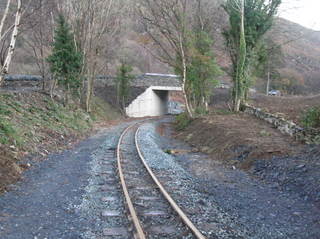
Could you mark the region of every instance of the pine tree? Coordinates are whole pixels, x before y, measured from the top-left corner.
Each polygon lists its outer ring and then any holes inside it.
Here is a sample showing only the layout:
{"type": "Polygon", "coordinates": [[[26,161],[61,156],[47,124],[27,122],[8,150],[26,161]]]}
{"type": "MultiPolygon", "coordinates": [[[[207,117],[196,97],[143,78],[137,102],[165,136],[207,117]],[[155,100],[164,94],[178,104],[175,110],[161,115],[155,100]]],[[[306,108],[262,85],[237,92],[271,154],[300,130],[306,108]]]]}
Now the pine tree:
{"type": "Polygon", "coordinates": [[[50,65],[50,69],[53,75],[57,80],[59,85],[63,86],[65,89],[65,102],[67,105],[70,92],[76,92],[81,85],[80,77],[80,73],[82,64],[82,55],[76,48],[73,35],[67,22],[63,15],[59,15],[57,21],[57,27],[55,31],[52,53],[47,59],[50,65]]]}
{"type": "Polygon", "coordinates": [[[132,71],[132,67],[129,65],[122,63],[122,64],[119,68],[117,74],[116,82],[117,88],[117,99],[118,103],[122,108],[124,111],[127,99],[129,95],[130,81],[134,77],[130,74],[132,71]]]}

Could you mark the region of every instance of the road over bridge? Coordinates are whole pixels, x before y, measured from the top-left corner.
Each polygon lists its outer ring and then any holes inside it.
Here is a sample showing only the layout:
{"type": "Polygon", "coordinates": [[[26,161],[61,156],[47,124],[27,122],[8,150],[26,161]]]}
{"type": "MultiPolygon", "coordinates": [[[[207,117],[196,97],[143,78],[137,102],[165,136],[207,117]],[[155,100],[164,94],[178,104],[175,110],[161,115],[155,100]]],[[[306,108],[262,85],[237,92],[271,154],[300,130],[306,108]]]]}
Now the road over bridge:
{"type": "MultiPolygon", "coordinates": [[[[125,113],[130,117],[138,117],[155,116],[159,116],[170,113],[178,113],[183,110],[182,101],[180,96],[182,90],[180,81],[178,76],[175,75],[147,73],[140,76],[138,76],[131,81],[131,89],[130,96],[126,104],[125,113]]],[[[115,78],[111,77],[104,77],[99,77],[101,84],[102,82],[110,89],[115,87],[115,78]]]]}

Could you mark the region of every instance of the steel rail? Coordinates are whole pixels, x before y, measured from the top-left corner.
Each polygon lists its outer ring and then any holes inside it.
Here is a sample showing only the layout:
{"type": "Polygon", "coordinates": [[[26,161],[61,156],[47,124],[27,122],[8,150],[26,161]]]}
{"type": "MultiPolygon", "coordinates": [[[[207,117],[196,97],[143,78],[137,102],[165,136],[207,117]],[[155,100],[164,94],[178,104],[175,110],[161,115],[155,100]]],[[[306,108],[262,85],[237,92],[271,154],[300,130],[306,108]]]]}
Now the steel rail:
{"type": "Polygon", "coordinates": [[[146,161],[140,149],[138,142],[138,133],[140,132],[140,128],[136,131],[135,136],[135,144],[140,158],[145,167],[152,178],[160,190],[163,195],[167,200],[171,206],[178,214],[183,221],[189,228],[198,239],[206,239],[206,238],[196,227],[182,210],[177,204],[174,200],[165,189],[155,175],[151,169],[146,162],[146,161]]]}
{"type": "Polygon", "coordinates": [[[121,158],[122,160],[121,153],[121,149],[120,149],[123,138],[126,133],[132,128],[138,124],[139,123],[136,123],[126,128],[121,135],[118,142],[117,149],[117,160],[119,175],[122,187],[124,194],[133,223],[136,230],[137,235],[138,239],[146,239],[146,237],[139,220],[128,191],[123,172],[121,164],[121,158]]]}

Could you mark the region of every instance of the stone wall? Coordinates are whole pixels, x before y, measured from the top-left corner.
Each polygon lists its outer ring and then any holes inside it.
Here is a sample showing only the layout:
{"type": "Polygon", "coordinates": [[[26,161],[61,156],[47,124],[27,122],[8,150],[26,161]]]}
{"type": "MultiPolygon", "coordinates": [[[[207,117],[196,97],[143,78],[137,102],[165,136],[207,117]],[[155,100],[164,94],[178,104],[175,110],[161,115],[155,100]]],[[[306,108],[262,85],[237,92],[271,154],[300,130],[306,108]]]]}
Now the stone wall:
{"type": "Polygon", "coordinates": [[[0,87],[4,90],[17,90],[28,89],[32,89],[36,90],[41,88],[42,81],[42,77],[41,76],[27,75],[8,75],[7,77],[6,75],[3,85],[0,87]]]}
{"type": "Polygon", "coordinates": [[[256,117],[264,120],[272,125],[283,133],[295,137],[296,139],[312,143],[320,137],[320,130],[316,129],[305,129],[299,126],[293,122],[287,120],[282,117],[266,112],[265,112],[259,108],[250,105],[246,105],[244,111],[249,114],[256,116],[256,117]]]}

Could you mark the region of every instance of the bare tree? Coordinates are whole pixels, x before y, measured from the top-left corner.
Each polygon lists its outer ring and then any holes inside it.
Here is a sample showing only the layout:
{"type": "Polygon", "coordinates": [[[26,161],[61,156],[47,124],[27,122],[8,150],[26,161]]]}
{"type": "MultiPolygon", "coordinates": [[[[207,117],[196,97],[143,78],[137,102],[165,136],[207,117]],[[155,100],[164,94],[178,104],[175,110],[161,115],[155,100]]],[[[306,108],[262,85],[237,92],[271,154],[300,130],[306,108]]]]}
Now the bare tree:
{"type": "Polygon", "coordinates": [[[54,21],[52,19],[56,12],[56,2],[51,0],[33,0],[31,4],[30,8],[28,12],[29,16],[24,22],[23,30],[28,32],[27,36],[24,37],[24,41],[27,45],[26,49],[29,54],[34,56],[35,62],[39,72],[42,77],[43,81],[42,87],[44,91],[45,90],[48,77],[49,73],[48,65],[46,59],[51,49],[51,44],[53,40],[54,25],[54,21]]]}
{"type": "Polygon", "coordinates": [[[190,1],[184,0],[178,0],[174,1],[168,0],[159,1],[155,0],[140,0],[140,4],[138,10],[147,33],[153,42],[152,47],[158,48],[158,52],[153,56],[166,63],[172,67],[181,74],[181,80],[184,98],[188,114],[192,119],[193,115],[193,110],[188,100],[186,87],[187,79],[188,38],[187,34],[188,34],[187,24],[190,1]]]}
{"type": "Polygon", "coordinates": [[[91,101],[94,89],[94,81],[97,75],[102,73],[106,66],[104,53],[107,51],[108,45],[108,39],[113,38],[118,32],[120,25],[120,14],[119,12],[123,7],[121,2],[113,0],[94,0],[90,1],[82,0],[70,0],[62,2],[61,9],[69,19],[75,34],[75,41],[78,47],[83,53],[84,64],[83,65],[83,74],[85,77],[84,83],[85,95],[85,103],[86,109],[89,113],[91,110],[91,101]]]}
{"type": "Polygon", "coordinates": [[[11,0],[8,0],[4,14],[1,21],[0,28],[0,43],[4,46],[3,41],[5,41],[5,37],[10,31],[13,28],[11,35],[10,43],[5,57],[2,66],[1,64],[0,75],[0,85],[3,83],[5,75],[8,73],[14,52],[17,38],[19,31],[21,18],[23,14],[22,7],[22,2],[21,0],[17,0],[17,4],[14,23],[12,27],[10,24],[5,32],[3,32],[6,20],[7,20],[11,4],[11,0]]]}

